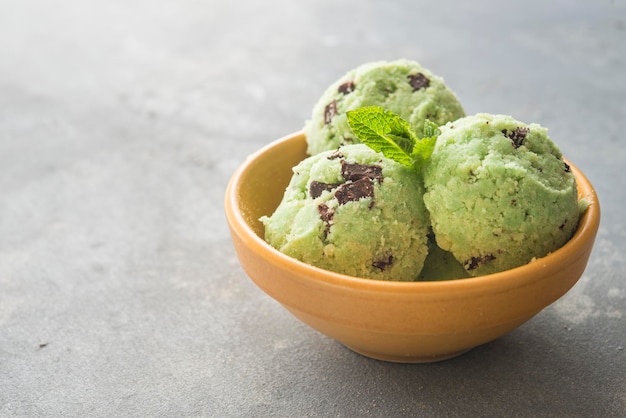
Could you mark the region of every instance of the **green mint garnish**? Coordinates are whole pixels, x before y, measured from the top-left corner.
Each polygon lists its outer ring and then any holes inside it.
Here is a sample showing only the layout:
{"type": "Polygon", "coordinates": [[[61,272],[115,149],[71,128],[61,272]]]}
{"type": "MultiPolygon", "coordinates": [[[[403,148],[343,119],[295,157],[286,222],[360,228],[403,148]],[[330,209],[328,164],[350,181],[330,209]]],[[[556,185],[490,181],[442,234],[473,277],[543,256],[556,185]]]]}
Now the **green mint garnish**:
{"type": "Polygon", "coordinates": [[[424,125],[424,131],[422,137],[418,137],[407,121],[394,113],[377,106],[361,108],[347,112],[348,122],[352,130],[359,140],[374,150],[381,153],[386,157],[404,165],[418,169],[431,156],[437,137],[440,132],[437,125],[427,120],[424,125]]]}
{"type": "Polygon", "coordinates": [[[415,143],[417,139],[408,122],[397,115],[380,107],[373,106],[371,107],[365,107],[347,112],[347,116],[350,127],[359,140],[374,150],[399,163],[409,166],[413,166],[413,161],[411,157],[415,143]]]}
{"type": "Polygon", "coordinates": [[[420,168],[425,161],[429,159],[434,149],[437,139],[441,132],[436,124],[427,119],[424,124],[422,138],[415,143],[412,154],[415,167],[420,168]]]}

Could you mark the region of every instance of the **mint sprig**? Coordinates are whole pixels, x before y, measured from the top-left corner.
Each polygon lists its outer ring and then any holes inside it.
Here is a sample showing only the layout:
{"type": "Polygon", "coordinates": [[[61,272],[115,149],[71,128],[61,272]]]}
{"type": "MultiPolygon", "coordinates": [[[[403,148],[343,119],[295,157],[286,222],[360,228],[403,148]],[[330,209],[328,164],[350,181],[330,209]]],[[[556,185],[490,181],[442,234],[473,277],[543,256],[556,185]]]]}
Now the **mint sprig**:
{"type": "Polygon", "coordinates": [[[426,120],[422,136],[418,137],[411,127],[409,123],[398,115],[379,106],[369,106],[347,112],[348,123],[354,133],[360,141],[376,151],[381,153],[386,157],[406,166],[420,169],[423,164],[431,155],[437,138],[440,132],[436,124],[426,120]]]}

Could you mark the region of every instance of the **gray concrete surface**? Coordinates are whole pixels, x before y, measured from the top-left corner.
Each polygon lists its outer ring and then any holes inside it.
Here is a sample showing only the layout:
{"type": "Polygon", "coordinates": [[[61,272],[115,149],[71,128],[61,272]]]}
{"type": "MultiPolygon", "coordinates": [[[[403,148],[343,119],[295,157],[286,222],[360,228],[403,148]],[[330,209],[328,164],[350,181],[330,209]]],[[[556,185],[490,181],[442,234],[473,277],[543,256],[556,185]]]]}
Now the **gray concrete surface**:
{"type": "Polygon", "coordinates": [[[311,416],[476,416],[559,417],[624,416],[626,407],[626,298],[625,225],[626,7],[623,1],[397,1],[156,1],[0,0],[0,416],[311,416]],[[242,271],[230,243],[222,206],[227,179],[248,154],[282,135],[298,130],[324,87],[352,67],[367,61],[403,57],[415,59],[444,77],[470,112],[504,113],[546,126],[564,154],[585,172],[597,188],[604,213],[596,245],[584,276],[566,296],[511,334],[452,360],[428,365],[391,364],[363,358],[300,323],[252,284],[242,271]]]}

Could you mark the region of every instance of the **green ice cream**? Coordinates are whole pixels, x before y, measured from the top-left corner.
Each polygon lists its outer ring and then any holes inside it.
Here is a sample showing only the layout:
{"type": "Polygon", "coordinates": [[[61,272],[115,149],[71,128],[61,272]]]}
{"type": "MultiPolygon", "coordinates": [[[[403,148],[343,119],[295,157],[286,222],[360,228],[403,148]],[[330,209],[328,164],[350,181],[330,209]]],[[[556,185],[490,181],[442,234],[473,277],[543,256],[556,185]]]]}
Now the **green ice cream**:
{"type": "Polygon", "coordinates": [[[452,253],[471,276],[488,274],[520,266],[558,249],[570,239],[577,226],[580,212],[575,180],[557,147],[547,135],[547,130],[536,124],[524,124],[509,116],[480,114],[451,122],[442,127],[433,152],[424,169],[425,194],[424,202],[430,214],[433,232],[440,247],[452,253]]]}
{"type": "Polygon", "coordinates": [[[339,150],[323,152],[305,159],[293,169],[294,174],[281,203],[272,215],[261,218],[265,228],[265,240],[279,251],[314,266],[355,277],[385,280],[411,281],[416,279],[422,269],[427,253],[428,216],[422,200],[423,188],[420,178],[415,171],[384,157],[363,144],[345,145],[339,150]]]}
{"type": "Polygon", "coordinates": [[[464,268],[454,257],[451,253],[440,248],[434,241],[434,236],[429,241],[429,252],[421,272],[416,281],[432,281],[455,280],[470,277],[464,268]]]}
{"type": "Polygon", "coordinates": [[[364,64],[352,70],[328,87],[314,107],[311,119],[306,122],[304,129],[308,146],[310,156],[323,151],[337,149],[340,145],[360,142],[349,128],[346,116],[347,111],[367,106],[380,106],[395,113],[408,121],[415,132],[422,132],[425,118],[439,125],[465,116],[463,109],[455,95],[445,84],[443,80],[415,62],[407,60],[398,60],[389,62],[376,62],[364,64]]]}

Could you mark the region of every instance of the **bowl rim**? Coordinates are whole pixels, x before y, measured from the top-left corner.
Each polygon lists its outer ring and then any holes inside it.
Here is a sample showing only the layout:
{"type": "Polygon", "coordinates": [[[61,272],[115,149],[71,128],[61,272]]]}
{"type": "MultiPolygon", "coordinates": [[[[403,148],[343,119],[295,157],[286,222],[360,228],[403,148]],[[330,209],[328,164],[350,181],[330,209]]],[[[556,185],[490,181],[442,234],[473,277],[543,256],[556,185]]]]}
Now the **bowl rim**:
{"type": "Polygon", "coordinates": [[[582,253],[590,240],[594,241],[600,222],[600,207],[596,191],[584,173],[570,161],[564,158],[575,177],[580,199],[586,199],[589,205],[579,220],[579,224],[572,238],[560,248],[549,254],[524,265],[500,272],[480,276],[438,281],[419,281],[407,282],[359,278],[323,269],[306,263],[286,255],[271,246],[248,225],[240,209],[239,191],[247,171],[270,150],[291,141],[304,140],[304,131],[296,131],[267,144],[249,156],[236,170],[229,181],[226,189],[225,204],[226,217],[231,229],[242,241],[246,246],[269,262],[293,273],[294,280],[309,281],[312,276],[318,282],[329,286],[356,289],[364,291],[395,293],[416,293],[463,292],[486,286],[493,288],[510,288],[514,282],[515,288],[529,284],[546,275],[546,269],[559,270],[568,260],[582,253]]]}

